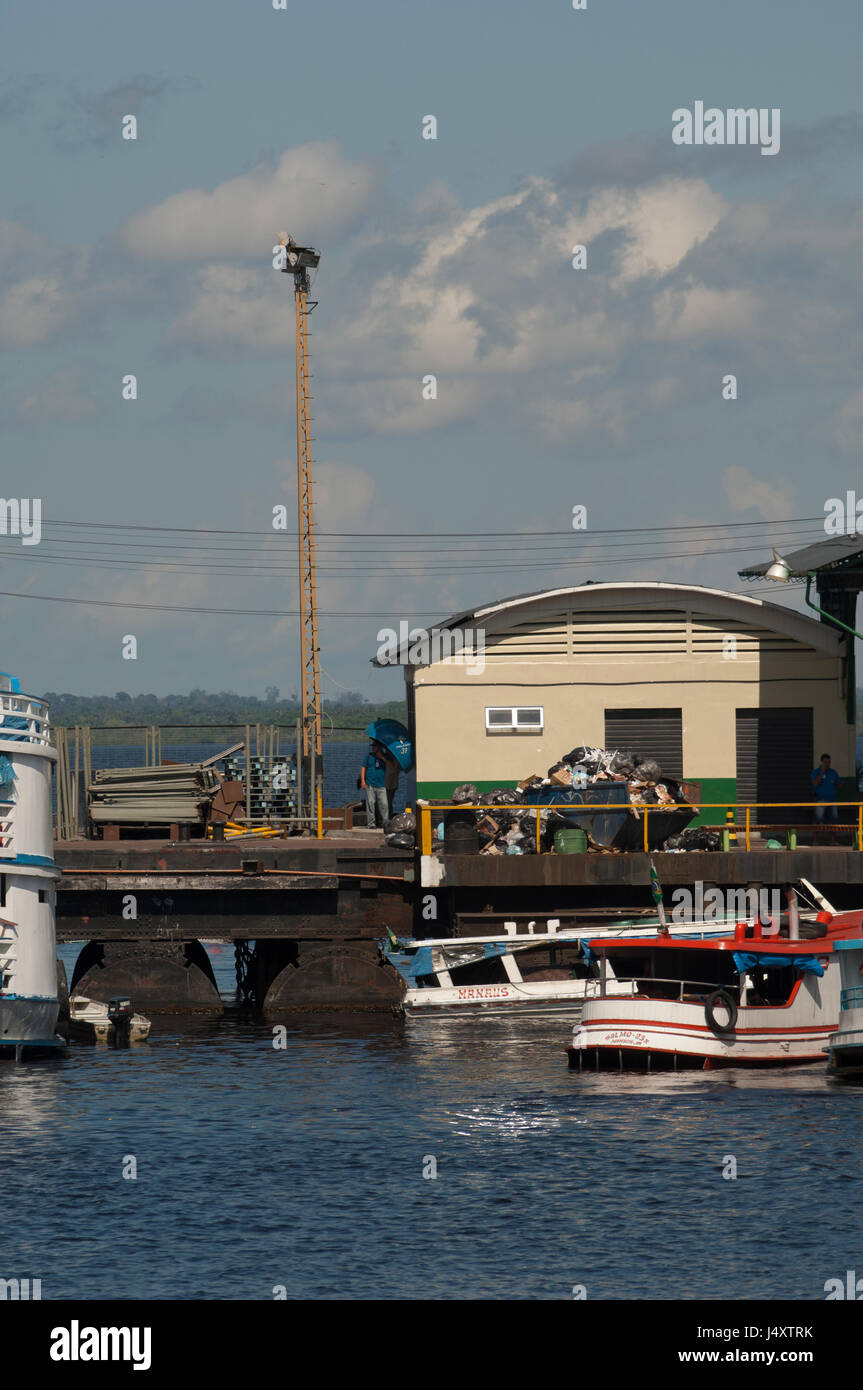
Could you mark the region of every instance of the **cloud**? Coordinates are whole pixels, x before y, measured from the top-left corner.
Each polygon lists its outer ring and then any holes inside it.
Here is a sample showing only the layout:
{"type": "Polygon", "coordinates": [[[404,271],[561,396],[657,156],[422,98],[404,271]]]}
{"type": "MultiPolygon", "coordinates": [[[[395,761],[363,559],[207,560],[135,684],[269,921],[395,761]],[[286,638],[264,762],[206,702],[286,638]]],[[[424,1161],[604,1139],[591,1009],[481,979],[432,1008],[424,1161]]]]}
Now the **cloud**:
{"type": "Polygon", "coordinates": [[[81,382],[81,372],[79,368],[68,368],[51,373],[40,388],[21,397],[17,403],[15,414],[20,422],[29,422],[44,419],[51,420],[78,421],[91,418],[97,414],[96,403],[86,394],[81,382]]]}
{"type": "Polygon", "coordinates": [[[70,315],[73,302],[59,274],[46,273],[14,283],[0,294],[0,342],[16,346],[27,346],[40,342],[55,335],[70,315]]]}
{"type": "Polygon", "coordinates": [[[180,343],[207,345],[209,352],[220,353],[226,345],[237,344],[257,352],[293,348],[295,337],[295,324],[292,287],[289,278],[267,269],[261,272],[228,265],[207,265],[195,273],[189,306],[173,322],[169,337],[180,343]]]}
{"type": "Polygon", "coordinates": [[[271,251],[281,232],[290,232],[302,244],[313,244],[351,221],[367,204],[375,182],[369,164],[345,161],[335,142],[314,142],[285,151],[274,168],[264,162],[249,173],[226,180],[209,193],[202,189],[184,191],[131,218],[122,232],[125,245],[134,255],[164,260],[202,262],[234,258],[253,260],[270,267],[271,251]]]}
{"type": "Polygon", "coordinates": [[[755,477],[741,465],[732,465],[722,473],[722,484],[731,509],[734,513],[756,510],[768,521],[792,516],[794,503],[792,490],[755,477]]]}
{"type": "Polygon", "coordinates": [[[834,417],[832,432],[833,439],[841,450],[858,456],[863,448],[863,388],[858,388],[842,406],[834,417]]]}
{"type": "Polygon", "coordinates": [[[140,74],[100,91],[87,91],[75,84],[63,97],[64,117],[60,131],[60,145],[66,149],[106,146],[115,142],[119,149],[121,143],[121,122],[126,115],[134,115],[140,123],[143,115],[152,111],[159,100],[167,95],[197,85],[193,79],[171,79],[144,74],[140,74]]]}
{"type": "MultiPolygon", "coordinates": [[[[730,145],[677,146],[671,141],[672,110],[687,103],[685,99],[669,102],[666,128],[651,134],[639,134],[594,145],[557,168],[553,178],[561,187],[575,189],[583,193],[605,187],[631,190],[669,176],[686,179],[718,177],[756,178],[761,185],[765,179],[781,179],[810,165],[822,170],[850,156],[858,158],[863,142],[863,117],[855,113],[831,116],[804,128],[781,121],[781,149],[777,158],[762,158],[757,147],[730,145]]],[[[725,101],[724,108],[755,103],[725,101]]],[[[723,107],[722,101],[709,99],[707,104],[723,107]]]]}

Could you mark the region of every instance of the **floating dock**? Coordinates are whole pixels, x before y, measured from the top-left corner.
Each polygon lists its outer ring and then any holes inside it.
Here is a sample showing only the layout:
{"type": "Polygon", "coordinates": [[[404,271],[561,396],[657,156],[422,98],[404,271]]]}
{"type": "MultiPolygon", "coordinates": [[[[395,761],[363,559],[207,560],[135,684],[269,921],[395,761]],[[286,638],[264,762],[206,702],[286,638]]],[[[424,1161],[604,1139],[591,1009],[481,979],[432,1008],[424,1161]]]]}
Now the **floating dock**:
{"type": "Polygon", "coordinates": [[[396,936],[494,933],[505,920],[558,918],[563,926],[641,911],[650,906],[650,857],[664,887],[772,888],[803,876],[840,906],[860,905],[863,855],[847,846],[799,847],[793,850],[737,849],[726,852],[545,854],[532,856],[420,855],[387,846],[381,834],[350,830],[316,839],[295,837],[228,842],[136,840],[59,842],[54,857],[64,873],[58,886],[57,939],[86,942],[73,977],[73,990],[101,1001],[128,992],[142,1012],[221,1012],[222,1006],[202,940],[235,943],[240,995],[268,1016],[303,1008],[388,1009],[401,998],[402,983],[380,960],[376,944],[390,929],[396,936]]]}

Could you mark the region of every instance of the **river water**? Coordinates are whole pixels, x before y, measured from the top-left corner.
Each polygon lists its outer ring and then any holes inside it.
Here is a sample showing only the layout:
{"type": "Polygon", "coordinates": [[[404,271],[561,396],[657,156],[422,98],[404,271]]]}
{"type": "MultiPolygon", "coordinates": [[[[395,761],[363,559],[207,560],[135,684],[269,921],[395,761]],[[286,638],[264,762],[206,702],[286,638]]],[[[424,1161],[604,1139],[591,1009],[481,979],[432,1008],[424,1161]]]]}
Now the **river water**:
{"type": "MultiPolygon", "coordinates": [[[[579,1285],[590,1299],[823,1299],[825,1281],[863,1267],[859,1134],[863,1091],[829,1081],[820,1065],[766,1073],[735,1071],[655,1076],[582,1075],[566,1069],[566,1021],[396,1021],[387,1016],[300,1017],[287,1024],[286,1047],[275,1048],[273,1027],[251,1021],[234,1007],[232,948],[209,948],[228,1009],[224,1019],[192,1022],[156,1018],[149,1042],[123,1051],[73,1044],[61,1061],[0,1065],[0,1168],[4,1183],[0,1278],[42,1278],[42,1298],[271,1299],[283,1290],[288,1298],[570,1299],[579,1285]],[[723,1178],[730,1155],[737,1161],[737,1179],[723,1178]]],[[[77,948],[62,948],[69,969],[77,948]]]]}

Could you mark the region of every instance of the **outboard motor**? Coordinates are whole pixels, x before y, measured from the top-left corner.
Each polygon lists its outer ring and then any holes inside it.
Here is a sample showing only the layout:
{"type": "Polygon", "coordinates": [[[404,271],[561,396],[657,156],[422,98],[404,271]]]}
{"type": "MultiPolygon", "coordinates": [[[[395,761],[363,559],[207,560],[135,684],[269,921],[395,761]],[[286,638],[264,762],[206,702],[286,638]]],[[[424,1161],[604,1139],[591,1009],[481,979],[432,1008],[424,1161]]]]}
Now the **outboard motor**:
{"type": "Polygon", "coordinates": [[[116,997],[109,1000],[107,1005],[108,1019],[114,1026],[113,1042],[116,1047],[129,1046],[131,1023],[134,1012],[133,1001],[128,997],[116,997]]]}

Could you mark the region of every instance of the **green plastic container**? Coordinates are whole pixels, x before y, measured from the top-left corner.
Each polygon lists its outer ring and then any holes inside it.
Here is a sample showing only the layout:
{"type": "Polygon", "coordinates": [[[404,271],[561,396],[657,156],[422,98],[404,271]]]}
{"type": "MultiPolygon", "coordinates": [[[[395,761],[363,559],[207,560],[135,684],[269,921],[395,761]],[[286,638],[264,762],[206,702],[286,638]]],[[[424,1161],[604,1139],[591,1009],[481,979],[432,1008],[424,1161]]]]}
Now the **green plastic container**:
{"type": "Polygon", "coordinates": [[[579,828],[565,828],[556,831],[554,837],[554,852],[558,854],[577,853],[586,853],[588,848],[586,831],[579,828]]]}

